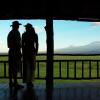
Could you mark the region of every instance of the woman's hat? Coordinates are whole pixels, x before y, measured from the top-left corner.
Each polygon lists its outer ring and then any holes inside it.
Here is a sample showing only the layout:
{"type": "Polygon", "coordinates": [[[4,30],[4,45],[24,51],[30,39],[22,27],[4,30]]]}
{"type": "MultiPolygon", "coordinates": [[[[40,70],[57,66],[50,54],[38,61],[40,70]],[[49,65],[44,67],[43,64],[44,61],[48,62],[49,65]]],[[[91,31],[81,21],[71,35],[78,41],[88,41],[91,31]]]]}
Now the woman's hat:
{"type": "Polygon", "coordinates": [[[26,27],[32,28],[32,24],[28,23],[25,25],[23,26],[26,27]]]}

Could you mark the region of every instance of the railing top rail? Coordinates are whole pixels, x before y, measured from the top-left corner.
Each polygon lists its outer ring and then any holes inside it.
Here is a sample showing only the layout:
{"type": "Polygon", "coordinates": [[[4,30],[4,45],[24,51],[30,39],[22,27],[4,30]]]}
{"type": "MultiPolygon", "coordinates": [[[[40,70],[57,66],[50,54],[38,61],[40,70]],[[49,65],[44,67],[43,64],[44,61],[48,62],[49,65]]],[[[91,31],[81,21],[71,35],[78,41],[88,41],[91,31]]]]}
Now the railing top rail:
{"type": "MultiPolygon", "coordinates": [[[[62,53],[64,54],[56,53],[52,55],[59,56],[100,56],[100,54],[70,54],[62,53]]],[[[37,56],[46,56],[48,54],[44,53],[38,53],[37,56]]],[[[5,53],[0,53],[0,56],[4,56],[2,57],[7,56],[9,55],[7,53],[3,54],[5,53]]]]}
{"type": "Polygon", "coordinates": [[[62,54],[56,53],[53,55],[58,56],[100,56],[100,54],[64,54],[66,53],[62,54]]]}
{"type": "Polygon", "coordinates": [[[60,62],[73,61],[78,61],[76,62],[81,61],[100,61],[99,59],[69,59],[65,60],[53,60],[53,62],[60,62]]]}
{"type": "MultiPolygon", "coordinates": [[[[99,59],[78,59],[80,60],[72,59],[68,59],[66,60],[53,60],[53,62],[65,62],[69,61],[72,62],[70,61],[74,62],[73,61],[77,62],[80,61],[78,62],[85,61],[97,61],[95,62],[100,61],[99,59]]],[[[38,62],[46,62],[48,60],[35,60],[38,62]]],[[[6,62],[7,64],[8,60],[3,60],[1,61],[0,62],[1,63],[2,63],[6,62]]]]}

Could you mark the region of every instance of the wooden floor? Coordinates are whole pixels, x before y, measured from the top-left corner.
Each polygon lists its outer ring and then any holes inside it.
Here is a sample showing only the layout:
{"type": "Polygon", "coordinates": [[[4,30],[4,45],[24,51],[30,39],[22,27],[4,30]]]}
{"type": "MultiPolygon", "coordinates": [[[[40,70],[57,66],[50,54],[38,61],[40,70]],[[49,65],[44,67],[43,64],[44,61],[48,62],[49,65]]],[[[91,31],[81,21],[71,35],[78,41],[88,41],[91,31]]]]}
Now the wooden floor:
{"type": "MultiPolygon", "coordinates": [[[[100,100],[100,83],[72,83],[70,84],[69,82],[68,84],[64,84],[54,85],[54,89],[53,91],[49,91],[47,92],[45,88],[45,85],[39,85],[35,84],[34,88],[31,90],[27,90],[26,87],[21,90],[16,91],[14,90],[10,91],[9,86],[8,88],[8,84],[0,84],[0,100],[100,100]]],[[[24,84],[23,84],[24,86],[26,85],[24,84]]]]}

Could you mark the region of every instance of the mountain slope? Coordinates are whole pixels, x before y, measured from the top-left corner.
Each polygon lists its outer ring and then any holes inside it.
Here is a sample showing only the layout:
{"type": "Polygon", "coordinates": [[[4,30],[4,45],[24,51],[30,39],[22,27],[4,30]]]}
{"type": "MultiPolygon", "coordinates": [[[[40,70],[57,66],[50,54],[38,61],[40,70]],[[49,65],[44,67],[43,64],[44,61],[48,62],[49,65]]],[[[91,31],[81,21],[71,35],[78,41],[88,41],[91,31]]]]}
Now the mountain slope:
{"type": "Polygon", "coordinates": [[[61,53],[74,54],[100,54],[100,41],[97,41],[93,42],[87,45],[83,46],[71,46],[66,48],[58,49],[60,50],[55,50],[55,53],[61,53]]]}

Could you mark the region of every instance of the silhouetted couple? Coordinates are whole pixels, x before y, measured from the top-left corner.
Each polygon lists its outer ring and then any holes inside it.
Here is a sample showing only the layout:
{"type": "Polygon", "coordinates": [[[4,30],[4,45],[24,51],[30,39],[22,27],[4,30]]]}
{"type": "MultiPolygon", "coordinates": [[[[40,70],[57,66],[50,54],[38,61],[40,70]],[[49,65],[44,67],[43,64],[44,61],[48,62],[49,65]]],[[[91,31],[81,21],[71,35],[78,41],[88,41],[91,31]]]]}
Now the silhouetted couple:
{"type": "Polygon", "coordinates": [[[30,24],[29,23],[24,26],[26,30],[23,34],[21,40],[21,36],[20,33],[18,29],[19,29],[19,25],[21,25],[18,21],[14,21],[11,26],[12,26],[12,30],[10,31],[8,35],[7,40],[9,51],[9,84],[10,88],[14,87],[18,89],[23,88],[23,86],[18,84],[17,77],[18,72],[20,72],[22,68],[22,60],[23,62],[23,82],[26,82],[27,83],[27,87],[33,87],[33,84],[32,83],[34,79],[35,71],[35,65],[36,55],[38,51],[38,37],[32,25],[30,24]],[[21,47],[22,49],[22,54],[21,51],[21,47]]]}

